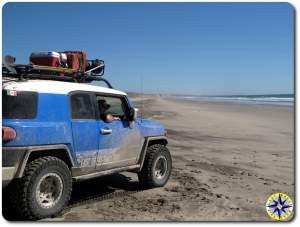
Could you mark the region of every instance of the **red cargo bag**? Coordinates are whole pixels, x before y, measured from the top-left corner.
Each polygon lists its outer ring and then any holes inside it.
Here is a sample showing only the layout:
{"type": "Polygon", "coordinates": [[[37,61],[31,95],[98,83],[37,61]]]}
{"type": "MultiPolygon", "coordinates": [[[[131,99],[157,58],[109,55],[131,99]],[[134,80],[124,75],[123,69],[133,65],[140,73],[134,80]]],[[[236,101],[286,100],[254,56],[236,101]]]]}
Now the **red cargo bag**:
{"type": "Polygon", "coordinates": [[[84,72],[86,68],[86,52],[84,51],[66,51],[62,53],[65,53],[67,56],[67,60],[68,68],[74,69],[79,71],[83,71],[84,72]]]}

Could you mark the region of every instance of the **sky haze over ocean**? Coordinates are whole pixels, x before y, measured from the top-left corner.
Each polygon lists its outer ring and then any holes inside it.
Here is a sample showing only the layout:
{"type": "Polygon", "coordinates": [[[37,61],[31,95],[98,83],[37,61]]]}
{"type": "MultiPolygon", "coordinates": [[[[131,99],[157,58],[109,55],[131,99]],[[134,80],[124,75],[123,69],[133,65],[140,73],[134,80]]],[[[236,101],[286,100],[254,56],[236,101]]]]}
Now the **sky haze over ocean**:
{"type": "Polygon", "coordinates": [[[258,94],[290,94],[294,92],[294,9],[289,3],[7,3],[3,8],[3,55],[14,55],[19,63],[28,63],[30,53],[37,51],[74,50],[86,50],[89,59],[100,58],[106,61],[106,76],[116,88],[129,91],[141,92],[141,76],[143,81],[143,92],[160,93],[213,95],[258,94]]]}

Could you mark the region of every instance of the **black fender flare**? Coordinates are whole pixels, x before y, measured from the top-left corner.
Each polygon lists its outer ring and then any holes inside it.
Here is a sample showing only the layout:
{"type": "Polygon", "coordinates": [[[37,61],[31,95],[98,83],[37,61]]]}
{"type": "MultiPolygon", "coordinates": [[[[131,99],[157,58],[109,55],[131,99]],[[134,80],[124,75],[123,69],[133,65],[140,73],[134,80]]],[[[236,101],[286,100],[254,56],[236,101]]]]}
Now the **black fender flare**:
{"type": "Polygon", "coordinates": [[[41,153],[46,152],[50,150],[56,150],[56,151],[60,150],[66,153],[69,161],[70,161],[71,166],[72,168],[75,164],[70,151],[67,145],[63,144],[56,144],[54,145],[50,145],[32,146],[24,147],[26,150],[22,163],[20,163],[15,176],[16,178],[20,178],[23,176],[25,168],[27,164],[28,160],[30,156],[33,152],[37,152],[41,153]]]}
{"type": "Polygon", "coordinates": [[[139,167],[138,172],[142,170],[143,165],[147,150],[149,143],[155,142],[166,145],[167,143],[168,145],[168,141],[166,136],[149,136],[151,137],[146,137],[144,141],[140,155],[138,162],[139,166],[140,164],[140,169],[139,167]]]}

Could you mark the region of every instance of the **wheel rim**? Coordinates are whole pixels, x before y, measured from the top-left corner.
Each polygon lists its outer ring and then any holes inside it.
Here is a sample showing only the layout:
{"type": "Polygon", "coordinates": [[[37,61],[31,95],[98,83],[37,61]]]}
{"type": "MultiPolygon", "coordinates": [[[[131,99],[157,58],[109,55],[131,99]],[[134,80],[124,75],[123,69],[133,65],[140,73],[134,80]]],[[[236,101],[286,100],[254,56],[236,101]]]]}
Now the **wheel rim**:
{"type": "Polygon", "coordinates": [[[156,161],[154,167],[155,167],[154,170],[154,174],[157,179],[163,179],[165,176],[167,172],[168,164],[167,165],[167,160],[164,156],[160,156],[156,161]]]}
{"type": "Polygon", "coordinates": [[[39,205],[43,208],[47,208],[47,209],[51,208],[56,205],[59,200],[60,200],[63,190],[63,184],[62,179],[58,174],[54,173],[48,173],[41,178],[38,183],[36,193],[36,199],[39,205]]]}

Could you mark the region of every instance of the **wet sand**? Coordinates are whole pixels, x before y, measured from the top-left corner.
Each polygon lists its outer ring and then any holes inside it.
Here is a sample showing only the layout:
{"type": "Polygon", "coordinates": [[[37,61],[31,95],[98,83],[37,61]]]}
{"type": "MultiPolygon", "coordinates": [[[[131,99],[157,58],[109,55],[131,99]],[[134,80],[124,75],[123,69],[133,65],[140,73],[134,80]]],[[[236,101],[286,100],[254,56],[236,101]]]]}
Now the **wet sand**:
{"type": "MultiPolygon", "coordinates": [[[[168,131],[169,142],[168,146],[173,157],[173,170],[170,180],[165,187],[152,189],[79,206],[66,211],[62,216],[46,220],[51,221],[191,221],[270,221],[265,209],[266,198],[272,193],[283,192],[289,195],[294,200],[294,114],[293,106],[251,105],[184,101],[153,96],[143,102],[143,115],[163,124],[168,131]]],[[[116,191],[127,191],[139,189],[136,173],[122,173],[81,183],[74,186],[72,201],[94,195],[116,191]]],[[[141,107],[140,103],[135,96],[136,103],[141,107]]]]}

